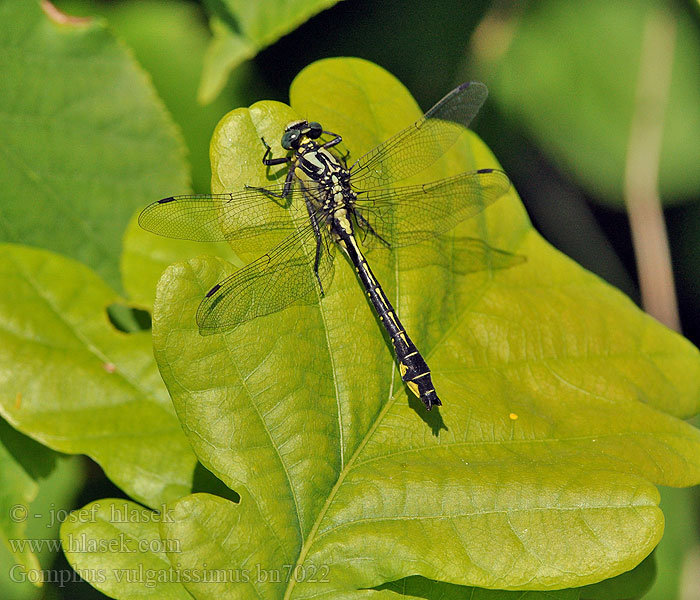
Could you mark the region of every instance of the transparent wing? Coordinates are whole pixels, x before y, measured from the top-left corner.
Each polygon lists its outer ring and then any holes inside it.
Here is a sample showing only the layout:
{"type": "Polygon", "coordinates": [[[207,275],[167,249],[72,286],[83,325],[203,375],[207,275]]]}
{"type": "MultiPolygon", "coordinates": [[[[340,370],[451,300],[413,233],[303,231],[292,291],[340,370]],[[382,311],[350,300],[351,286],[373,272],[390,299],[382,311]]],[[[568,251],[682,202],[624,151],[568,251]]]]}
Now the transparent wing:
{"type": "Polygon", "coordinates": [[[477,82],[470,82],[461,85],[449,93],[416,122],[359,158],[351,168],[351,184],[358,191],[380,188],[418,173],[432,164],[452,146],[472,120],[487,97],[488,91],[484,84],[477,82]]]}
{"type": "Polygon", "coordinates": [[[461,275],[485,271],[504,270],[525,263],[527,259],[524,255],[516,254],[491,246],[479,238],[465,237],[457,237],[449,240],[438,236],[436,239],[431,240],[431,248],[439,250],[435,252],[416,252],[402,258],[401,263],[402,268],[409,270],[429,266],[439,266],[461,275]]]}
{"type": "Polygon", "coordinates": [[[365,225],[369,246],[376,245],[371,243],[373,232],[392,247],[402,247],[422,242],[451,229],[460,222],[476,215],[492,204],[509,190],[510,181],[503,171],[491,169],[481,169],[422,185],[408,186],[391,189],[371,190],[358,195],[355,207],[358,217],[358,227],[363,228],[363,218],[371,229],[365,225]]]}
{"type": "MultiPolygon", "coordinates": [[[[280,233],[292,233],[295,229],[295,217],[307,217],[301,189],[297,185],[285,199],[274,198],[259,189],[247,188],[239,192],[208,195],[184,195],[165,198],[147,206],[139,215],[139,225],[144,229],[167,237],[200,241],[234,241],[255,239],[255,243],[263,246],[272,244],[279,240],[280,233]]],[[[283,190],[283,185],[264,188],[270,193],[280,195],[283,190]]]]}
{"type": "MultiPolygon", "coordinates": [[[[289,236],[269,252],[234,273],[211,289],[201,303],[197,311],[196,320],[202,335],[218,333],[231,329],[248,320],[276,312],[299,300],[309,297],[318,287],[318,281],[314,272],[316,256],[317,241],[311,222],[308,225],[289,236]]],[[[321,240],[318,269],[318,277],[326,290],[332,279],[335,244],[330,240],[326,226],[320,228],[321,240]]]]}

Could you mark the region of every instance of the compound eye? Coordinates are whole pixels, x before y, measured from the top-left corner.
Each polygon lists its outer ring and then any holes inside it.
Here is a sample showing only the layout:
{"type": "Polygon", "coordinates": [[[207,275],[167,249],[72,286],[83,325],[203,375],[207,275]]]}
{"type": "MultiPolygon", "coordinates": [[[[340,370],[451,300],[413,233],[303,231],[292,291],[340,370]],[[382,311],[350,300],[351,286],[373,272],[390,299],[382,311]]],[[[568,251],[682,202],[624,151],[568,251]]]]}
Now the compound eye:
{"type": "Polygon", "coordinates": [[[307,133],[308,137],[312,139],[316,139],[320,137],[322,133],[322,127],[320,123],[316,122],[309,122],[308,125],[309,132],[307,133]]]}
{"type": "Polygon", "coordinates": [[[281,142],[282,147],[289,150],[293,149],[295,142],[298,140],[300,132],[296,129],[292,129],[284,133],[281,142]]]}

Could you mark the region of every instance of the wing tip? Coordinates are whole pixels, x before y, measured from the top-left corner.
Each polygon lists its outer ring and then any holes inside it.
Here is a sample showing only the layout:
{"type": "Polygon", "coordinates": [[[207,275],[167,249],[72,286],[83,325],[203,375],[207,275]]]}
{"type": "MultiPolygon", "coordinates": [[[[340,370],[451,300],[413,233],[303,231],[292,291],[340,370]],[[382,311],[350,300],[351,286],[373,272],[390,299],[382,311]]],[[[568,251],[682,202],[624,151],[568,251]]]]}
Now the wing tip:
{"type": "Polygon", "coordinates": [[[491,185],[497,185],[501,190],[504,195],[514,185],[508,176],[503,170],[495,168],[482,168],[475,171],[474,173],[481,175],[493,175],[495,179],[493,177],[488,180],[491,185]]]}
{"type": "Polygon", "coordinates": [[[488,87],[483,82],[477,81],[469,81],[464,83],[463,83],[456,88],[455,92],[461,92],[469,88],[473,88],[480,89],[485,99],[488,95],[488,87]]]}
{"type": "Polygon", "coordinates": [[[158,232],[154,230],[147,217],[150,213],[155,207],[175,201],[177,199],[172,196],[171,197],[163,198],[152,203],[142,210],[138,218],[138,223],[143,229],[156,233],[158,232]]]}
{"type": "Polygon", "coordinates": [[[224,298],[225,294],[216,295],[223,288],[223,283],[217,283],[208,291],[200,303],[196,313],[195,319],[201,336],[207,336],[225,332],[235,326],[219,323],[214,315],[214,312],[217,306],[224,298]]]}

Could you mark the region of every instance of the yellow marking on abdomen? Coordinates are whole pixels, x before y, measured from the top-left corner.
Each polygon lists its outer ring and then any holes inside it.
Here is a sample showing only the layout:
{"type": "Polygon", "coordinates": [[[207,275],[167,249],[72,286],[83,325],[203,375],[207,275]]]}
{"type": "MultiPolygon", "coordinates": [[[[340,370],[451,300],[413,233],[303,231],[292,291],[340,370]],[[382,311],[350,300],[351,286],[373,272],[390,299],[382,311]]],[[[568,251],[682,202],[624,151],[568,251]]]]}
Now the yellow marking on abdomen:
{"type": "Polygon", "coordinates": [[[379,287],[375,287],[375,291],[385,310],[388,310],[389,308],[386,303],[382,294],[379,287]]]}
{"type": "Polygon", "coordinates": [[[369,282],[372,286],[376,286],[376,282],[373,277],[367,265],[366,261],[362,260],[361,259],[361,263],[364,272],[369,281],[369,282]]]}

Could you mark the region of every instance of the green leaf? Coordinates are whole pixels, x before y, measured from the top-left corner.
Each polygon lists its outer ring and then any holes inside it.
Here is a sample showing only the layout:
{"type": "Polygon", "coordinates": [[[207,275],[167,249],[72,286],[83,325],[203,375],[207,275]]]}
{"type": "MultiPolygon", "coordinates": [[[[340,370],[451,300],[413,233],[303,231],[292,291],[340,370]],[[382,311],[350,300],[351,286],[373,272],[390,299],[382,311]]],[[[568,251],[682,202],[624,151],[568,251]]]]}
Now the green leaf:
{"type": "MultiPolygon", "coordinates": [[[[269,569],[265,568],[266,549],[278,546],[278,540],[269,528],[260,526],[263,516],[257,510],[235,511],[231,503],[221,498],[204,494],[197,494],[182,499],[167,507],[160,513],[150,512],[133,503],[108,499],[92,503],[73,513],[62,525],[61,538],[70,564],[99,590],[120,599],[147,597],[161,598],[225,598],[232,583],[250,585],[269,584],[267,597],[282,597],[285,579],[291,576],[320,579],[327,579],[327,570],[306,570],[285,564],[269,569]],[[232,568],[225,552],[236,554],[246,552],[246,561],[232,568]],[[96,552],[96,548],[120,549],[119,554],[96,552]],[[218,515],[214,534],[209,520],[212,512],[218,515]],[[233,529],[238,534],[234,537],[226,534],[233,529]],[[208,558],[202,563],[203,553],[208,558]]],[[[469,588],[411,577],[404,581],[381,586],[381,590],[391,590],[404,597],[454,599],[471,598],[475,600],[578,600],[580,590],[565,590],[554,592],[510,592],[469,588]]],[[[396,597],[393,593],[380,597],[396,597]]]]}
{"type": "MultiPolygon", "coordinates": [[[[22,525],[26,525],[26,529],[9,537],[10,549],[15,551],[14,556],[0,548],[0,565],[3,575],[0,579],[0,597],[16,600],[26,600],[52,597],[47,589],[59,585],[62,581],[56,581],[56,573],[65,580],[71,575],[65,571],[54,571],[46,578],[47,571],[38,569],[50,569],[59,552],[58,530],[61,522],[75,504],[75,497],[81,489],[85,478],[84,462],[76,457],[56,456],[53,452],[11,429],[3,422],[3,434],[11,432],[15,436],[17,444],[13,451],[20,450],[42,458],[46,472],[41,474],[30,473],[37,483],[35,496],[30,503],[16,497],[11,511],[3,512],[18,524],[23,517],[22,525]],[[24,564],[18,557],[18,552],[23,549],[37,552],[39,563],[24,564]],[[47,579],[41,590],[35,584],[43,579],[47,579]]],[[[3,442],[7,442],[7,434],[3,436],[3,442]]],[[[3,478],[3,485],[8,480],[3,478]]]]}
{"type": "Polygon", "coordinates": [[[0,240],[25,243],[59,252],[90,265],[115,288],[120,285],[118,266],[122,234],[135,209],[158,197],[166,187],[185,190],[188,185],[183,146],[145,74],[138,68],[127,49],[115,41],[99,21],[67,19],[45,2],[46,14],[38,3],[9,0],[0,4],[0,20],[6,24],[0,35],[0,126],[4,159],[0,161],[0,179],[4,191],[0,228],[0,240]]]}
{"type": "Polygon", "coordinates": [[[0,388],[0,413],[13,426],[41,443],[61,452],[87,454],[100,464],[111,479],[134,498],[151,506],[174,499],[190,491],[195,459],[183,434],[153,360],[150,332],[122,333],[111,325],[107,313],[109,305],[125,302],[88,268],[81,264],[46,251],[11,245],[0,245],[0,388]]]}
{"type": "Polygon", "coordinates": [[[212,38],[206,53],[197,96],[199,103],[206,104],[215,101],[225,86],[233,70],[246,60],[254,57],[257,52],[256,44],[241,34],[235,32],[215,16],[211,21],[212,38]]]}
{"type": "Polygon", "coordinates": [[[144,310],[123,304],[113,304],[107,307],[107,311],[109,319],[113,326],[120,331],[127,333],[148,330],[151,328],[151,317],[149,312],[144,310]]]}
{"type": "Polygon", "coordinates": [[[692,581],[693,565],[697,555],[698,547],[697,536],[689,535],[690,532],[697,532],[700,524],[697,509],[697,489],[678,489],[662,488],[660,505],[666,516],[664,536],[654,553],[658,567],[658,575],[651,590],[644,596],[645,600],[664,600],[668,598],[683,597],[683,590],[688,585],[687,580],[692,581]]]}
{"type": "Polygon", "coordinates": [[[656,575],[656,561],[654,557],[656,552],[654,552],[633,569],[610,579],[588,586],[580,591],[582,600],[617,600],[621,599],[646,598],[646,594],[654,582],[656,575]]]}
{"type": "Polygon", "coordinates": [[[336,4],[339,0],[259,0],[255,2],[249,2],[245,0],[217,0],[220,5],[219,18],[212,18],[212,31],[214,36],[207,53],[198,95],[200,102],[205,103],[213,101],[223,88],[231,72],[242,62],[251,58],[261,50],[301,25],[316,14],[336,4]]]}
{"type": "Polygon", "coordinates": [[[17,440],[20,436],[9,427],[4,420],[0,420],[0,480],[2,484],[2,492],[0,496],[0,538],[6,550],[2,552],[3,563],[9,563],[5,555],[11,554],[13,562],[26,570],[38,570],[40,567],[36,556],[30,547],[12,547],[13,540],[26,538],[26,529],[30,503],[37,497],[39,487],[37,483],[25,469],[19,459],[12,453],[13,440],[17,440]]]}
{"type": "Polygon", "coordinates": [[[647,0],[632,3],[597,1],[567,3],[548,0],[529,5],[519,14],[505,53],[484,52],[481,67],[487,74],[494,100],[503,110],[521,123],[531,137],[596,197],[607,202],[622,204],[625,166],[634,111],[645,109],[635,104],[643,44],[654,43],[645,37],[645,27],[655,14],[672,20],[671,27],[675,27],[672,72],[667,104],[663,119],[663,138],[659,169],[659,188],[664,201],[697,197],[700,187],[700,145],[696,143],[700,136],[700,54],[700,33],[691,12],[680,7],[672,8],[664,0],[647,0]],[[487,56],[499,56],[494,62],[488,62],[487,56]]]}
{"type": "MultiPolygon", "coordinates": [[[[183,134],[188,150],[188,157],[192,167],[192,188],[204,192],[209,189],[211,177],[208,154],[211,132],[221,117],[233,106],[242,106],[240,90],[244,89],[241,81],[237,81],[208,106],[203,106],[196,100],[197,86],[202,74],[202,65],[207,47],[213,39],[200,6],[185,0],[125,0],[109,3],[96,3],[91,0],[62,0],[61,7],[65,12],[88,15],[99,14],[107,19],[110,29],[128,44],[137,59],[153,80],[153,84],[183,134]]],[[[169,193],[184,193],[188,190],[177,190],[173,188],[169,193]]],[[[245,69],[240,70],[243,77],[233,78],[240,80],[245,79],[245,69]]]]}
{"type": "Polygon", "coordinates": [[[380,586],[376,589],[383,590],[390,590],[403,596],[431,599],[436,598],[443,600],[463,600],[467,598],[471,600],[578,600],[580,595],[580,588],[551,591],[531,591],[527,592],[519,591],[490,590],[481,588],[468,588],[461,586],[432,581],[418,576],[413,576],[392,583],[380,586]]]}
{"type": "MultiPolygon", "coordinates": [[[[124,237],[124,249],[121,260],[121,268],[123,276],[123,286],[132,302],[149,309],[153,306],[157,283],[163,272],[170,264],[201,254],[209,254],[221,256],[238,265],[243,265],[227,243],[199,243],[182,240],[161,238],[140,228],[136,216],[130,222],[124,237]]],[[[161,196],[168,195],[165,191],[161,196]]]]}
{"type": "MultiPolygon", "coordinates": [[[[452,268],[462,258],[447,244],[402,249],[389,257],[367,256],[416,344],[426,355],[445,406],[428,414],[400,383],[392,355],[348,262],[338,257],[334,281],[323,300],[253,320],[224,335],[200,337],[193,314],[206,291],[233,270],[225,261],[204,257],[170,267],[162,277],[155,305],[153,329],[156,359],[179,416],[202,463],[242,496],[239,505],[201,494],[178,501],[175,522],[163,525],[162,535],[184,541],[178,557],[186,566],[257,567],[269,574],[282,573],[286,564],[301,577],[223,583],[216,594],[246,597],[364,597],[381,592],[361,591],[413,575],[453,584],[508,589],[553,589],[586,585],[632,569],[654,548],[664,529],[655,484],[682,486],[700,482],[700,434],[678,418],[699,411],[700,362],[696,348],[637,309],[630,300],[550,247],[533,231],[513,190],[480,217],[458,227],[453,236],[477,235],[493,246],[527,256],[527,262],[497,272],[452,268]],[[405,270],[420,255],[422,267],[405,270]],[[324,571],[326,581],[307,575],[324,571]]],[[[294,111],[342,134],[352,160],[418,117],[421,112],[399,83],[379,68],[361,60],[335,59],[317,62],[298,75],[290,91],[294,111]]],[[[285,173],[260,168],[261,136],[273,142],[273,156],[280,156],[279,134],[295,113],[277,103],[260,103],[227,115],[212,140],[214,192],[268,183],[285,173]]],[[[460,163],[461,170],[497,166],[477,137],[472,135],[429,176],[460,163]]],[[[206,597],[202,587],[185,584],[194,597],[206,597]]]]}
{"type": "Polygon", "coordinates": [[[168,509],[157,514],[127,500],[104,499],[90,504],[71,514],[61,527],[61,538],[68,560],[81,577],[98,589],[111,597],[123,600],[151,598],[161,600],[192,600],[178,579],[178,573],[172,567],[166,554],[166,549],[177,555],[178,541],[161,539],[159,535],[159,522],[170,519],[168,509]]]}

